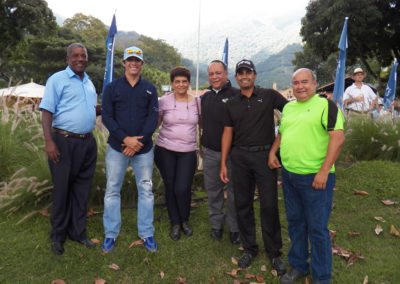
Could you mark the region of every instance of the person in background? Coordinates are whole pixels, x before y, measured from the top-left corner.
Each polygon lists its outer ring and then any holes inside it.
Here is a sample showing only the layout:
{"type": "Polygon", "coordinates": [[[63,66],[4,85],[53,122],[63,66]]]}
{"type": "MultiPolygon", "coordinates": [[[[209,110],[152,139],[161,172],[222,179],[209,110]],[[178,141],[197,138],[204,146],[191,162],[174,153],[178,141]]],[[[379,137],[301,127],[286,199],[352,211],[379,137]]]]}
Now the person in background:
{"type": "Polygon", "coordinates": [[[125,49],[123,56],[123,64],[125,69],[124,76],[117,79],[107,85],[102,102],[102,116],[103,122],[109,132],[108,144],[105,157],[107,181],[104,202],[103,222],[105,233],[105,237],[102,247],[103,252],[108,253],[115,247],[116,239],[120,232],[121,222],[121,197],[120,193],[128,165],[133,168],[138,194],[137,219],[138,235],[144,242],[145,249],[154,253],[158,247],[154,237],[154,227],[153,223],[154,217],[154,200],[152,179],[153,167],[153,147],[152,136],[157,126],[158,112],[158,98],[155,86],[149,82],[141,78],[141,74],[144,62],[142,49],[133,46],[125,49]]]}
{"type": "Polygon", "coordinates": [[[162,97],[159,102],[159,119],[160,129],[155,148],[155,162],[159,170],[165,186],[165,196],[168,213],[171,225],[170,235],[171,239],[176,241],[180,239],[181,229],[186,236],[190,236],[194,233],[189,223],[191,199],[191,191],[193,179],[196,170],[197,162],[196,147],[197,149],[196,133],[200,115],[200,108],[198,100],[188,93],[191,76],[190,71],[184,67],[176,67],[170,73],[170,78],[173,92],[162,97]]]}
{"type": "Polygon", "coordinates": [[[88,62],[87,48],[80,43],[73,43],[67,47],[67,61],[68,65],[65,70],[53,74],[47,81],[44,95],[39,107],[42,112],[42,123],[46,152],[53,183],[53,190],[52,194],[53,202],[51,213],[51,251],[58,256],[64,253],[63,245],[67,237],[84,245],[89,248],[94,248],[95,244],[87,237],[87,209],[90,191],[95,170],[97,155],[97,147],[95,139],[91,132],[95,128],[97,96],[95,88],[89,77],[85,72],[88,62]]]}
{"type": "Polygon", "coordinates": [[[288,224],[288,230],[291,242],[288,257],[292,269],[280,278],[280,282],[286,284],[294,283],[299,279],[309,274],[309,243],[311,247],[311,267],[313,279],[312,283],[329,283],[331,278],[332,258],[331,240],[328,228],[329,218],[332,208],[333,190],[335,183],[335,169],[334,164],[340,153],[341,148],[345,140],[343,128],[344,119],[342,113],[331,100],[316,95],[317,82],[315,76],[311,70],[302,67],[293,73],[292,80],[292,87],[297,100],[287,103],[283,110],[279,134],[276,138],[269,154],[268,165],[272,170],[281,167],[277,154],[279,147],[282,164],[282,176],[286,213],[288,224]]]}
{"type": "Polygon", "coordinates": [[[345,107],[348,111],[350,116],[370,115],[371,111],[374,110],[375,106],[377,102],[377,96],[369,86],[363,83],[364,78],[365,76],[364,71],[360,68],[354,68],[352,79],[353,78],[354,82],[351,86],[347,87],[344,93],[343,98],[343,103],[345,107]]]}
{"type": "Polygon", "coordinates": [[[245,268],[250,266],[254,257],[258,254],[258,246],[256,242],[256,230],[253,204],[254,200],[255,187],[258,187],[260,206],[261,228],[265,251],[271,262],[273,268],[280,276],[287,271],[281,257],[282,240],[278,206],[277,179],[277,170],[270,170],[267,164],[268,154],[275,137],[274,126],[274,109],[282,110],[287,101],[280,93],[272,89],[255,88],[255,81],[257,76],[256,69],[252,61],[244,59],[236,64],[235,78],[240,88],[240,94],[227,102],[224,117],[224,129],[222,137],[220,178],[225,183],[229,182],[227,166],[228,155],[231,151],[232,171],[232,176],[236,210],[241,242],[245,251],[238,262],[239,268],[245,268]]]}
{"type": "MultiPolygon", "coordinates": [[[[224,205],[225,201],[224,194],[224,189],[225,185],[221,180],[219,176],[221,157],[221,139],[224,126],[223,119],[224,107],[228,100],[238,94],[238,89],[233,87],[228,79],[228,74],[227,67],[221,60],[212,60],[208,67],[208,78],[210,85],[209,90],[201,98],[202,122],[202,131],[201,140],[204,168],[203,170],[204,182],[208,197],[209,217],[211,225],[211,238],[215,240],[222,240],[224,224],[226,220],[230,230],[230,241],[234,244],[240,244],[240,238],[234,201],[234,194],[231,181],[227,182],[227,191],[226,214],[224,211],[224,205]]],[[[230,158],[228,158],[227,164],[229,180],[231,176],[231,171],[230,158]]]]}

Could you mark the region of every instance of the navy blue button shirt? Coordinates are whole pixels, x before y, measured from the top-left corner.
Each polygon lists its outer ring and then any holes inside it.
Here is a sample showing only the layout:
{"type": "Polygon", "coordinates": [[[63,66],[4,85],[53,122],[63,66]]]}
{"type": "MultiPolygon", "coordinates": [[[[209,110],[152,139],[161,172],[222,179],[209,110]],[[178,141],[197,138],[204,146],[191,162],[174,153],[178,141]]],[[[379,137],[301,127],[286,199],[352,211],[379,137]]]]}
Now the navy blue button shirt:
{"type": "Polygon", "coordinates": [[[110,133],[108,142],[113,149],[122,153],[122,147],[123,139],[129,136],[144,136],[141,142],[145,145],[138,154],[146,153],[153,147],[152,136],[157,126],[158,118],[158,97],[156,89],[152,83],[140,78],[133,88],[124,76],[108,84],[103,95],[102,102],[102,121],[110,133]]]}

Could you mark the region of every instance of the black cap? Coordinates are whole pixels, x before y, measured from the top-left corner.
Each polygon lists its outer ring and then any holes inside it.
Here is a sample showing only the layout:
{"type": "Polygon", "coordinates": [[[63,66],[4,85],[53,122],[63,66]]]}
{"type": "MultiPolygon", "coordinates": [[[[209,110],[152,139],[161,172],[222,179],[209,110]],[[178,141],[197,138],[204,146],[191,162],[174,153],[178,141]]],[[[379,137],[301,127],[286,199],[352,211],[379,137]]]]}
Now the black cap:
{"type": "Polygon", "coordinates": [[[243,59],[236,64],[235,74],[236,72],[236,75],[240,68],[241,69],[246,69],[252,71],[254,71],[256,74],[256,69],[254,64],[251,60],[243,59]]]}

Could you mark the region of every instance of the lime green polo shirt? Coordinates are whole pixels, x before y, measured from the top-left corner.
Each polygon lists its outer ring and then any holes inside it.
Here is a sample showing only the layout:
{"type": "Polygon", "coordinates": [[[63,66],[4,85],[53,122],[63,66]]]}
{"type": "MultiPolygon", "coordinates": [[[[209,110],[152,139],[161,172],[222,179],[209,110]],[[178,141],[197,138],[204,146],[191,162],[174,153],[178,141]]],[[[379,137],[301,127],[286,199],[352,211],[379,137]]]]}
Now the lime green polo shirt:
{"type": "MultiPolygon", "coordinates": [[[[293,101],[285,105],[282,114],[281,125],[279,129],[281,137],[280,153],[283,165],[288,171],[298,174],[306,174],[317,173],[320,169],[325,159],[329,142],[329,131],[336,130],[343,130],[344,118],[342,113],[331,100],[315,95],[305,102],[293,101]]],[[[333,165],[331,172],[336,171],[333,165]]]]}

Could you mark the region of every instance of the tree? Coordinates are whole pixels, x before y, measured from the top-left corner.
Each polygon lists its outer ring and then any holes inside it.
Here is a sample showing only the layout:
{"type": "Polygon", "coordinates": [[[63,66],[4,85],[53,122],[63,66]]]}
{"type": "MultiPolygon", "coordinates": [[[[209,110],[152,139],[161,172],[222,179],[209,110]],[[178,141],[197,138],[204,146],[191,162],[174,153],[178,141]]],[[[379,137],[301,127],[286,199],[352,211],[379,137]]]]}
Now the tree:
{"type": "Polygon", "coordinates": [[[97,46],[105,45],[105,41],[108,31],[108,30],[104,23],[100,20],[92,16],[87,16],[83,14],[79,13],[70,18],[69,18],[64,21],[63,27],[74,32],[75,33],[80,35],[86,45],[99,45],[97,46]]]}
{"type": "Polygon", "coordinates": [[[342,0],[314,0],[309,3],[306,14],[302,21],[301,35],[306,46],[318,57],[325,61],[331,54],[336,52],[345,16],[349,16],[348,27],[348,37],[347,64],[350,65],[354,64],[359,60],[366,69],[375,79],[379,80],[380,69],[390,65],[394,56],[400,59],[400,3],[396,0],[354,0],[350,1],[342,0]],[[376,60],[378,63],[378,69],[372,68],[370,62],[376,60]]]}
{"type": "Polygon", "coordinates": [[[0,5],[0,78],[8,81],[10,76],[8,70],[3,66],[14,52],[17,45],[23,45],[27,37],[47,37],[45,36],[55,35],[57,26],[54,15],[47,5],[47,2],[43,0],[1,0],[0,5]]]}

